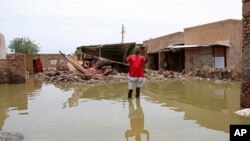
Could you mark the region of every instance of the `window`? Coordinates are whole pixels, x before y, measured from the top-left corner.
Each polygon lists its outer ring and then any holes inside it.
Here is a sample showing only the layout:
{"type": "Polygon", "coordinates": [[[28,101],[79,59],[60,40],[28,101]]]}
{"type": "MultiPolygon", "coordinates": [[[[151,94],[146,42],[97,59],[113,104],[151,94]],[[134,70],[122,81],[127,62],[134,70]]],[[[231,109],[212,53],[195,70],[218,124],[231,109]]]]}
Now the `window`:
{"type": "Polygon", "coordinates": [[[50,65],[56,65],[57,63],[57,59],[50,59],[50,65]]]}

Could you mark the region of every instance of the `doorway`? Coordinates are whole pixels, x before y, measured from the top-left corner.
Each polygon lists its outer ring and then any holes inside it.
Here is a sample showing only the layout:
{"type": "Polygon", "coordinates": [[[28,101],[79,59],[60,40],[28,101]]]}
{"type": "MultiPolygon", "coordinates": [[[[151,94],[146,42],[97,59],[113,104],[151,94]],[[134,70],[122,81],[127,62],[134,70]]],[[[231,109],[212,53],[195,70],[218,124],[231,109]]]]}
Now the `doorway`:
{"type": "Polygon", "coordinates": [[[183,49],[179,49],[181,50],[174,51],[170,50],[172,51],[166,51],[165,54],[165,60],[166,64],[165,69],[171,71],[175,71],[180,72],[185,69],[185,50],[183,49]]]}
{"type": "Polygon", "coordinates": [[[213,46],[213,53],[214,67],[217,68],[225,68],[227,66],[226,63],[226,50],[225,46],[221,46],[217,45],[218,46],[213,46]]]}
{"type": "Polygon", "coordinates": [[[148,54],[148,68],[154,70],[158,70],[159,68],[159,54],[157,53],[152,53],[148,54]]]}

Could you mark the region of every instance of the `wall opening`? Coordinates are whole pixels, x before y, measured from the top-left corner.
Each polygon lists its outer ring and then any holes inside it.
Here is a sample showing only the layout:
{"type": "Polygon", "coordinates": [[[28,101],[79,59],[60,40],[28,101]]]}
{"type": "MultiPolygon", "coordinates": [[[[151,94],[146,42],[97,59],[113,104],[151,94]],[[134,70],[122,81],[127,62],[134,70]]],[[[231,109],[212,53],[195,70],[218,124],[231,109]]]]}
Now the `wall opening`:
{"type": "Polygon", "coordinates": [[[165,65],[165,69],[171,71],[175,71],[180,72],[185,69],[185,50],[183,49],[179,50],[173,51],[166,51],[165,54],[165,60],[166,64],[165,65]]]}
{"type": "Polygon", "coordinates": [[[158,70],[159,68],[159,54],[157,53],[152,53],[148,54],[148,68],[154,70],[158,70]]]}

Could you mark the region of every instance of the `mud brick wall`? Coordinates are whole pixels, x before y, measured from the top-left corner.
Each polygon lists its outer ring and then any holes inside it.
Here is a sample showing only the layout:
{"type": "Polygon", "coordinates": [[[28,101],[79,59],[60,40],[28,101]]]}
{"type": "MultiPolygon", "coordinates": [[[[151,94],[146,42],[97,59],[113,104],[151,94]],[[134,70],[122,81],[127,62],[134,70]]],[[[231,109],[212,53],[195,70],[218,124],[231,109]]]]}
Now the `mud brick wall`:
{"type": "Polygon", "coordinates": [[[3,83],[8,83],[9,81],[9,73],[8,60],[0,60],[0,84],[3,83]]]}
{"type": "Polygon", "coordinates": [[[60,54],[38,54],[34,57],[36,58],[40,58],[43,68],[56,68],[58,70],[63,70],[67,68],[67,62],[64,57],[60,54]]]}
{"type": "Polygon", "coordinates": [[[9,84],[16,83],[25,83],[26,81],[26,59],[25,54],[8,54],[7,57],[8,58],[4,60],[0,60],[0,83],[11,83],[9,84]]]}
{"type": "Polygon", "coordinates": [[[26,71],[30,72],[29,73],[29,74],[33,74],[34,73],[33,64],[33,56],[29,54],[26,54],[26,71]]]}
{"type": "Polygon", "coordinates": [[[243,7],[242,11],[243,19],[243,37],[242,56],[242,76],[241,93],[241,106],[244,107],[250,107],[250,55],[249,57],[250,51],[250,0],[243,0],[243,7]]]}
{"type": "Polygon", "coordinates": [[[10,78],[9,82],[12,83],[25,83],[26,79],[26,58],[25,54],[12,54],[14,55],[10,54],[12,55],[7,55],[7,58],[11,58],[7,60],[9,61],[9,62],[10,78]]]}

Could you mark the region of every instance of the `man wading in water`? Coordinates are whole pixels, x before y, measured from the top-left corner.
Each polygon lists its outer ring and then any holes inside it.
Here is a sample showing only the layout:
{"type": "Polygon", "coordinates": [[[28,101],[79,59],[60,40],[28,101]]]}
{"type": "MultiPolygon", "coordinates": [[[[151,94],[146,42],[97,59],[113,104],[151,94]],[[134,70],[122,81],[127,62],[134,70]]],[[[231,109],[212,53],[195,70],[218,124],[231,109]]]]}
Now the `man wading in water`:
{"type": "Polygon", "coordinates": [[[128,85],[128,90],[129,88],[128,94],[128,98],[131,98],[132,96],[132,91],[133,93],[134,84],[136,87],[136,98],[139,98],[140,94],[140,89],[142,85],[144,78],[144,64],[147,63],[147,54],[145,57],[139,54],[140,53],[140,49],[141,48],[137,47],[135,49],[135,55],[129,55],[127,58],[127,47],[124,56],[124,62],[128,62],[129,64],[129,68],[128,85]]]}

